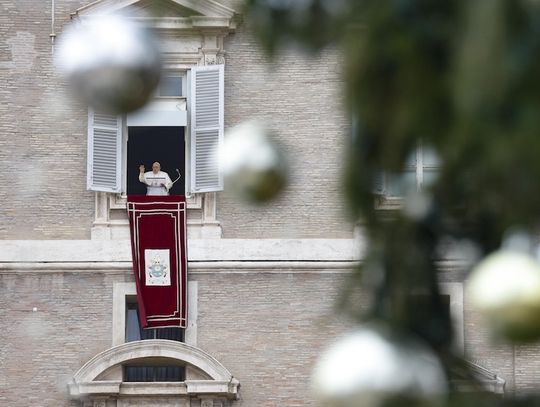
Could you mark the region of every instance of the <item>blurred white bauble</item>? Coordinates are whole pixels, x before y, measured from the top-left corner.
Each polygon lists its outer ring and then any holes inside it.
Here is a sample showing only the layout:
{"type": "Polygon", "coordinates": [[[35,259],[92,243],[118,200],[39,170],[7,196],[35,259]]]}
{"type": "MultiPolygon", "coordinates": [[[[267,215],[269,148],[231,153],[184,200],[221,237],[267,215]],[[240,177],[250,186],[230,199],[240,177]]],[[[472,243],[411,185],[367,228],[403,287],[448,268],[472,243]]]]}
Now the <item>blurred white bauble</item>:
{"type": "Polygon", "coordinates": [[[468,295],[473,306],[488,319],[494,332],[508,339],[516,341],[531,341],[540,338],[540,264],[532,257],[524,253],[507,250],[501,250],[488,256],[477,265],[471,273],[467,288],[468,295]]]}
{"type": "Polygon", "coordinates": [[[313,386],[316,397],[326,406],[339,407],[377,407],[388,401],[402,399],[412,403],[416,401],[423,403],[422,405],[436,404],[442,400],[448,391],[447,379],[439,360],[433,352],[419,341],[392,336],[378,329],[365,327],[349,334],[335,343],[320,357],[313,374],[313,386]]]}
{"type": "Polygon", "coordinates": [[[161,57],[158,43],[150,30],[135,23],[120,15],[107,15],[86,21],[73,23],[61,36],[55,62],[68,81],[74,94],[84,102],[98,110],[114,114],[130,112],[143,106],[151,96],[159,81],[161,70],[161,57]]]}
{"type": "Polygon", "coordinates": [[[270,131],[264,123],[255,120],[243,123],[230,129],[226,134],[224,144],[219,153],[219,158],[224,174],[227,188],[245,200],[254,203],[262,203],[272,199],[284,188],[287,180],[287,167],[283,153],[277,145],[272,141],[270,131]]]}

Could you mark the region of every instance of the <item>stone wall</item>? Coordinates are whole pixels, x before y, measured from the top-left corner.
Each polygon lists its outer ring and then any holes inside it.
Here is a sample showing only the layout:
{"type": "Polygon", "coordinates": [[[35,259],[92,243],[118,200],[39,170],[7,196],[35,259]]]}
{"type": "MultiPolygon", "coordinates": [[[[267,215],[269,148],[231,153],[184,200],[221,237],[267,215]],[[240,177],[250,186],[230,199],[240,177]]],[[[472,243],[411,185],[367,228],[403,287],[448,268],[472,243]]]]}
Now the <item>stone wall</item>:
{"type": "MultiPolygon", "coordinates": [[[[31,0],[0,0],[0,92],[0,217],[4,220],[0,226],[0,238],[23,239],[55,239],[59,238],[74,239],[88,238],[93,217],[93,194],[86,191],[86,110],[69,100],[52,67],[51,43],[49,36],[51,32],[50,2],[38,2],[31,0]]],[[[61,1],[56,1],[56,29],[59,33],[61,26],[69,20],[69,14],[84,3],[80,1],[61,1]]]]}
{"type": "Polygon", "coordinates": [[[345,114],[342,99],[341,58],[337,49],[329,49],[316,56],[302,55],[286,49],[271,62],[267,59],[252,36],[247,31],[246,24],[226,39],[227,61],[225,75],[225,110],[226,128],[255,117],[267,121],[275,131],[277,140],[281,143],[290,160],[290,183],[284,194],[271,204],[256,208],[243,206],[226,193],[218,195],[218,219],[222,222],[224,237],[255,238],[262,229],[267,237],[307,238],[312,237],[344,238],[352,236],[352,226],[345,218],[342,173],[344,162],[344,151],[349,135],[350,123],[345,114]]]}
{"type": "MultiPolygon", "coordinates": [[[[343,270],[314,270],[310,271],[278,270],[267,272],[260,270],[245,270],[241,272],[198,269],[190,275],[190,280],[198,282],[198,319],[197,346],[216,358],[240,381],[240,398],[234,406],[302,406],[315,405],[310,395],[309,380],[311,369],[321,347],[349,325],[335,315],[333,307],[344,277],[343,270]]],[[[112,339],[112,286],[114,282],[132,281],[131,272],[127,271],[59,272],[0,272],[0,319],[5,327],[0,332],[0,405],[12,407],[53,407],[74,405],[68,399],[67,384],[79,368],[96,354],[110,347],[112,339]]]]}
{"type": "Polygon", "coordinates": [[[67,396],[67,384],[78,369],[97,353],[109,347],[111,343],[112,295],[112,282],[125,277],[111,273],[44,273],[22,272],[5,274],[0,273],[0,317],[3,327],[0,333],[0,405],[12,407],[38,406],[43,407],[55,407],[70,406],[67,396]]]}
{"type": "MultiPolygon", "coordinates": [[[[0,225],[0,239],[88,239],[94,215],[94,193],[86,190],[87,109],[71,100],[52,66],[50,2],[36,2],[32,0],[0,0],[0,184],[0,217],[10,220],[0,225]]],[[[352,237],[352,226],[345,220],[340,179],[344,141],[349,127],[341,103],[340,59],[337,51],[328,51],[317,57],[309,57],[289,52],[274,63],[267,61],[243,25],[227,39],[226,49],[225,110],[226,128],[255,117],[270,120],[291,160],[291,183],[285,194],[273,204],[256,209],[243,206],[223,192],[218,197],[218,220],[222,221],[224,236],[228,238],[257,238],[263,233],[269,238],[352,237]]],[[[56,0],[56,32],[60,34],[72,11],[90,2],[77,0],[56,0]]]]}

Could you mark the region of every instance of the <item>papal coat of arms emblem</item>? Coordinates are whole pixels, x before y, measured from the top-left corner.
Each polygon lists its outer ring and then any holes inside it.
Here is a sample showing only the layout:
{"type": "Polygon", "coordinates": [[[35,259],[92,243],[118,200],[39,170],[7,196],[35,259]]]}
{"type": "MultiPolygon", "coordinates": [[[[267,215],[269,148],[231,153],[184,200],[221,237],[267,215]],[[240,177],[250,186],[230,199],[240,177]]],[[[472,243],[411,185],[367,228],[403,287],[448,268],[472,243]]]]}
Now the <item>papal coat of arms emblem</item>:
{"type": "Polygon", "coordinates": [[[170,272],[170,258],[168,249],[145,249],[145,268],[146,280],[145,282],[147,286],[157,285],[158,286],[167,286],[171,285],[170,272]]]}

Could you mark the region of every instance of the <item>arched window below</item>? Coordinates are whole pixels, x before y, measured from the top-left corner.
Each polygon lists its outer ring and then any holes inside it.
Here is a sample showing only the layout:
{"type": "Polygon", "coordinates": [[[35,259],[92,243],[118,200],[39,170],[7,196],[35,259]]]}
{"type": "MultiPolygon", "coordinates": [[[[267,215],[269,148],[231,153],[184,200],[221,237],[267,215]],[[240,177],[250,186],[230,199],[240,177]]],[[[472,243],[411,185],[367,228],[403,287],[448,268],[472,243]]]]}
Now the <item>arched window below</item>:
{"type": "Polygon", "coordinates": [[[237,398],[239,383],[223,365],[210,355],[198,348],[179,342],[160,339],[152,339],[125,343],[106,350],[97,355],[78,370],[69,386],[70,398],[81,400],[81,407],[128,407],[145,405],[146,400],[151,400],[151,406],[200,407],[227,407],[237,398]],[[189,376],[198,378],[180,381],[130,381],[124,376],[122,380],[114,380],[115,375],[110,373],[131,366],[146,366],[144,365],[186,369],[189,368],[194,374],[189,376]]]}

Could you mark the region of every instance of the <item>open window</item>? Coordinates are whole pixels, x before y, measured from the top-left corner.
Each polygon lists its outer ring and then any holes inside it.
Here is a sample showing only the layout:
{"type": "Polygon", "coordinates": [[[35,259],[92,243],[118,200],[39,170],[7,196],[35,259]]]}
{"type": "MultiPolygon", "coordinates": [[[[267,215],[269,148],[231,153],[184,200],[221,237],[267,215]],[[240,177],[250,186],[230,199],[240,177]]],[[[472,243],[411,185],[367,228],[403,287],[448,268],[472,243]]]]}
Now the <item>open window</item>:
{"type": "Polygon", "coordinates": [[[126,191],[128,195],[145,195],[147,186],[139,181],[139,165],[146,165],[146,171],[151,171],[152,162],[159,161],[163,171],[167,172],[173,181],[177,180],[169,191],[170,195],[185,195],[185,181],[186,177],[185,162],[185,127],[153,126],[129,126],[127,130],[128,136],[127,144],[126,191]]]}
{"type": "Polygon", "coordinates": [[[156,92],[156,97],[139,111],[123,116],[116,116],[90,110],[88,117],[88,167],[87,186],[89,190],[131,194],[144,194],[144,185],[138,185],[139,164],[144,164],[149,169],[153,161],[159,161],[163,170],[174,180],[180,174],[181,178],[170,193],[175,194],[187,194],[219,191],[223,189],[223,177],[215,156],[215,151],[223,141],[224,123],[224,66],[220,65],[194,66],[187,71],[187,75],[171,71],[164,74],[156,92]]]}
{"type": "Polygon", "coordinates": [[[236,29],[241,19],[237,12],[215,0],[162,0],[158,1],[136,0],[121,1],[111,0],[94,0],[76,10],[71,16],[72,20],[83,25],[109,13],[122,13],[156,31],[163,60],[162,80],[153,99],[138,112],[118,117],[90,111],[88,117],[87,189],[96,191],[94,220],[91,231],[91,240],[125,239],[129,237],[128,221],[125,215],[127,194],[132,193],[130,184],[131,172],[138,176],[138,165],[143,163],[148,171],[152,163],[157,160],[173,180],[177,177],[176,167],[182,176],[171,193],[177,194],[184,193],[189,210],[188,233],[191,238],[222,238],[222,229],[217,217],[217,191],[223,190],[223,179],[212,153],[223,139],[225,38],[236,29]],[[163,127],[182,128],[175,133],[179,139],[183,136],[182,150],[175,145],[168,147],[166,142],[159,143],[164,151],[174,153],[177,159],[174,163],[163,163],[161,150],[156,157],[145,157],[142,163],[127,165],[133,154],[133,137],[145,137],[144,132],[156,133],[163,127]]]}

